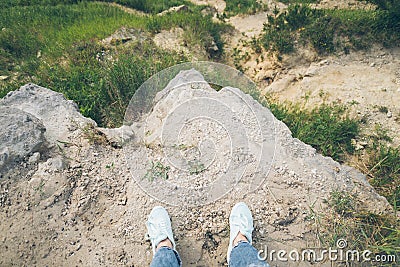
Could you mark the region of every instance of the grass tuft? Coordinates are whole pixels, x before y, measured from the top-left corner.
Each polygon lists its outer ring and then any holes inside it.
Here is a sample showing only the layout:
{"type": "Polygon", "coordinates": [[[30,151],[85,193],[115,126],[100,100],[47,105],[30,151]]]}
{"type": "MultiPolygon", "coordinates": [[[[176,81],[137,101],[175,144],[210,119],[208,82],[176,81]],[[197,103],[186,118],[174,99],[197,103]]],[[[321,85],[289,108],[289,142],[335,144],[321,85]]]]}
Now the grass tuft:
{"type": "Polygon", "coordinates": [[[362,251],[367,249],[372,252],[371,259],[376,255],[393,255],[387,263],[390,265],[395,263],[400,254],[400,238],[399,223],[394,214],[376,214],[369,212],[361,205],[357,196],[345,191],[333,190],[330,194],[329,198],[324,201],[329,209],[318,214],[311,208],[312,216],[309,217],[316,231],[321,242],[324,246],[328,246],[335,247],[339,239],[343,239],[347,241],[347,250],[357,250],[362,251]]]}
{"type": "Polygon", "coordinates": [[[359,121],[349,118],[346,113],[346,106],[336,104],[330,105],[324,104],[311,110],[307,110],[303,108],[298,104],[279,104],[273,103],[269,105],[273,114],[287,125],[292,132],[293,136],[314,147],[319,152],[326,156],[331,156],[335,161],[344,162],[346,153],[352,154],[354,150],[351,140],[356,137],[359,132],[359,121]]]}

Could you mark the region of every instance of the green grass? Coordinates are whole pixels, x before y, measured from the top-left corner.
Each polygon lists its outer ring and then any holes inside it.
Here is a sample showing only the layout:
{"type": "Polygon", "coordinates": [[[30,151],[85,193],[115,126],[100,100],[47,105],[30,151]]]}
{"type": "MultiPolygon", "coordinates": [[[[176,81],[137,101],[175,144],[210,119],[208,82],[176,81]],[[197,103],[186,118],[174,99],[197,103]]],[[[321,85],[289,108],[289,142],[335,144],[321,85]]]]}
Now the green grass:
{"type": "Polygon", "coordinates": [[[392,140],[384,129],[377,127],[375,131],[369,138],[372,143],[365,150],[356,152],[351,144],[351,140],[360,137],[361,133],[359,129],[361,122],[348,117],[345,106],[335,104],[329,105],[325,104],[308,111],[299,104],[281,103],[275,103],[270,100],[269,106],[274,115],[288,126],[292,132],[293,136],[308,144],[312,145],[319,152],[340,162],[346,162],[352,154],[356,157],[360,163],[357,167],[366,174],[371,184],[379,194],[385,197],[392,206],[395,213],[383,214],[376,214],[366,211],[365,207],[356,194],[347,191],[333,190],[325,201],[329,209],[318,214],[310,208],[312,214],[308,218],[314,226],[318,237],[322,244],[333,247],[339,239],[346,239],[350,249],[369,250],[374,254],[386,254],[400,256],[400,239],[399,222],[396,216],[400,206],[400,147],[391,147],[386,144],[392,140]]]}
{"type": "Polygon", "coordinates": [[[30,62],[38,63],[36,56],[38,51],[42,51],[42,55],[51,59],[62,56],[66,49],[74,43],[91,39],[100,39],[105,37],[123,25],[136,28],[145,28],[145,19],[141,17],[129,15],[118,8],[96,3],[80,3],[72,5],[40,6],[13,7],[0,10],[0,24],[3,29],[0,33],[0,45],[1,55],[8,57],[0,61],[1,65],[1,69],[24,71],[29,75],[33,75],[37,69],[29,65],[30,62]],[[12,62],[12,64],[6,65],[7,60],[12,62]]]}
{"type": "Polygon", "coordinates": [[[256,0],[226,0],[226,7],[224,12],[225,16],[229,17],[232,16],[239,14],[254,14],[259,11],[268,9],[266,8],[268,7],[260,2],[262,1],[256,0]]]}
{"type": "Polygon", "coordinates": [[[396,214],[376,214],[368,212],[359,200],[357,195],[345,191],[337,190],[333,190],[325,201],[328,209],[320,214],[315,214],[310,218],[314,220],[314,225],[320,240],[324,245],[335,247],[338,240],[343,239],[347,240],[347,245],[346,249],[370,250],[373,255],[381,254],[394,255],[398,258],[400,254],[400,238],[399,223],[396,218],[396,214]]]}
{"type": "Polygon", "coordinates": [[[282,103],[274,103],[274,101],[270,101],[269,108],[277,118],[285,123],[292,132],[293,136],[310,145],[317,149],[317,151],[340,162],[346,162],[350,155],[355,155],[360,163],[356,166],[369,177],[369,181],[379,194],[386,197],[389,203],[398,211],[400,207],[400,147],[393,147],[386,145],[392,141],[386,130],[379,126],[376,127],[375,132],[367,137],[372,142],[365,150],[356,152],[350,140],[360,138],[361,133],[360,128],[361,121],[356,120],[348,117],[346,107],[341,105],[335,104],[328,105],[324,104],[311,110],[304,109],[300,104],[282,103]]]}
{"type": "Polygon", "coordinates": [[[41,80],[41,85],[62,92],[67,98],[72,99],[77,103],[82,114],[93,119],[101,125],[112,127],[121,126],[126,108],[133,95],[143,82],[147,80],[150,76],[167,67],[186,61],[185,57],[173,52],[167,52],[157,48],[151,42],[137,43],[127,47],[118,55],[114,53],[113,56],[118,57],[118,61],[110,61],[99,57],[106,49],[93,40],[80,42],[74,45],[70,50],[65,64],[46,66],[41,69],[39,73],[41,80]]]}
{"type": "MultiPolygon", "coordinates": [[[[178,6],[184,4],[194,6],[189,1],[175,0],[98,0],[101,2],[114,2],[146,13],[155,14],[161,12],[170,8],[174,6],[178,6]]],[[[93,0],[28,0],[30,1],[22,0],[3,0],[0,4],[0,8],[4,8],[20,6],[51,6],[71,4],[76,4],[84,2],[96,2],[93,0]]]]}
{"type": "MultiPolygon", "coordinates": [[[[355,152],[351,142],[352,138],[357,138],[361,134],[359,130],[360,121],[352,119],[347,116],[346,107],[335,104],[329,105],[325,104],[308,111],[298,104],[275,103],[271,100],[269,106],[274,115],[288,126],[292,132],[293,136],[308,144],[312,145],[319,152],[340,162],[345,162],[350,155],[357,155],[365,168],[360,168],[369,178],[370,183],[380,195],[384,196],[393,207],[395,211],[399,211],[400,201],[400,148],[389,147],[385,144],[391,140],[382,129],[378,128],[372,138],[373,144],[365,150],[363,154],[359,155],[355,152]]],[[[375,214],[367,211],[355,194],[339,190],[333,190],[325,202],[331,209],[318,214],[311,210],[313,214],[309,218],[313,223],[319,239],[325,246],[334,246],[338,239],[346,239],[350,249],[370,250],[375,254],[388,254],[400,256],[400,237],[399,224],[395,214],[375,214]]]]}
{"type": "Polygon", "coordinates": [[[156,14],[175,6],[184,5],[182,4],[189,6],[194,6],[189,1],[175,0],[114,0],[116,1],[110,0],[102,0],[100,1],[111,2],[115,2],[122,5],[142,11],[147,13],[156,14]]]}
{"type": "MultiPolygon", "coordinates": [[[[141,44],[135,44],[127,49],[117,45],[113,48],[104,47],[98,42],[122,27],[137,29],[138,33],[146,36],[175,27],[182,27],[184,31],[184,40],[189,47],[205,50],[211,59],[218,59],[223,53],[222,33],[230,28],[224,24],[213,22],[211,16],[202,15],[200,6],[192,6],[188,12],[171,13],[163,16],[150,15],[144,16],[129,14],[117,7],[104,3],[83,1],[73,4],[57,4],[61,1],[51,1],[51,5],[45,5],[46,1],[35,1],[42,4],[20,6],[12,1],[2,3],[4,8],[0,10],[0,41],[0,75],[11,76],[5,81],[0,81],[0,98],[27,82],[33,82],[65,94],[67,98],[76,101],[83,115],[93,118],[101,126],[117,126],[121,124],[126,106],[136,89],[153,74],[162,69],[187,60],[185,56],[157,49],[150,39],[141,44]],[[219,47],[217,51],[208,48],[215,45],[219,47]],[[105,53],[113,60],[102,58],[105,53]],[[37,57],[40,52],[41,58],[37,57]]],[[[147,1],[145,3],[158,5],[164,2],[147,1]]],[[[155,13],[159,11],[159,7],[154,7],[155,13]]]]}
{"type": "Polygon", "coordinates": [[[150,162],[151,166],[147,171],[143,178],[143,179],[147,179],[148,181],[153,182],[154,180],[161,179],[166,180],[169,178],[168,173],[170,169],[170,166],[165,165],[159,161],[152,161],[150,162]]]}
{"type": "Polygon", "coordinates": [[[285,4],[297,4],[295,3],[307,4],[318,3],[321,1],[319,0],[281,0],[278,2],[281,2],[285,4]]]}
{"type": "Polygon", "coordinates": [[[335,212],[342,216],[349,216],[356,210],[355,203],[356,196],[344,191],[334,190],[329,193],[330,194],[329,198],[325,200],[326,203],[333,208],[335,212]]]}
{"type": "Polygon", "coordinates": [[[268,23],[264,25],[263,35],[260,39],[265,49],[281,53],[290,53],[295,51],[297,46],[310,46],[316,50],[319,54],[326,54],[342,50],[347,53],[352,49],[365,49],[376,43],[386,46],[397,46],[400,40],[400,12],[396,11],[398,7],[386,10],[381,8],[376,10],[346,10],[342,9],[332,10],[328,10],[314,9],[305,4],[291,4],[286,11],[282,12],[276,9],[273,14],[268,16],[268,23]]]}
{"type": "Polygon", "coordinates": [[[380,143],[375,143],[372,147],[367,150],[368,154],[366,166],[367,168],[367,173],[370,177],[369,182],[370,180],[371,185],[376,189],[378,193],[386,197],[389,202],[396,210],[400,211],[400,147],[388,147],[387,145],[380,143]]]}
{"type": "Polygon", "coordinates": [[[273,114],[287,125],[292,132],[293,137],[297,138],[306,143],[314,147],[319,152],[326,156],[330,156],[337,161],[344,162],[346,154],[350,154],[354,152],[354,148],[350,141],[356,137],[359,132],[359,121],[349,118],[346,114],[346,109],[344,106],[335,104],[330,105],[324,104],[311,110],[304,109],[298,104],[279,104],[273,103],[269,105],[273,114]]]}

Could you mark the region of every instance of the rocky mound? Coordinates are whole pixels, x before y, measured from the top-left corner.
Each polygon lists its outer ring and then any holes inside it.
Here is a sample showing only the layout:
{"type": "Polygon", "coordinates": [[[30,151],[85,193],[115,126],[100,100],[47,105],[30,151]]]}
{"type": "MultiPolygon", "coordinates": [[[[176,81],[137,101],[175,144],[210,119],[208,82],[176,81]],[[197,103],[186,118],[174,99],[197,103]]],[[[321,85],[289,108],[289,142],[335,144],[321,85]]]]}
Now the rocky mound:
{"type": "MultiPolygon", "coordinates": [[[[153,206],[161,204],[166,206],[171,215],[178,248],[186,266],[217,266],[225,264],[229,236],[228,217],[231,207],[238,201],[246,201],[254,212],[255,225],[254,240],[256,248],[282,249],[305,248],[319,241],[308,227],[306,218],[312,205],[316,211],[326,208],[323,200],[335,189],[357,192],[366,210],[383,213],[391,208],[386,200],[375,192],[360,172],[320,155],[311,147],[292,137],[289,129],[281,122],[276,120],[269,110],[238,89],[227,87],[217,91],[211,88],[198,71],[188,70],[179,73],[164,90],[158,93],[153,108],[140,120],[118,129],[101,129],[91,120],[80,115],[76,105],[53,91],[34,85],[27,85],[8,95],[0,101],[0,123],[7,126],[0,131],[0,152],[4,151],[0,167],[0,265],[24,265],[148,266],[152,256],[150,245],[144,238],[146,217],[153,206]]],[[[304,262],[298,265],[310,265],[304,262]]]]}

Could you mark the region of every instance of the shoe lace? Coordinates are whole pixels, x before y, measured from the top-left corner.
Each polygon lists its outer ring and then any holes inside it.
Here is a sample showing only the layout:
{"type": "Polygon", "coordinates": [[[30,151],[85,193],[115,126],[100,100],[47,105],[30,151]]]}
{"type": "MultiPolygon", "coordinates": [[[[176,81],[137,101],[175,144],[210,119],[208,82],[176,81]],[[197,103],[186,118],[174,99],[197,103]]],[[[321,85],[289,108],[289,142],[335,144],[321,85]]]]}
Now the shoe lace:
{"type": "Polygon", "coordinates": [[[233,225],[238,227],[240,231],[247,232],[248,230],[248,221],[247,217],[242,214],[238,215],[240,216],[236,216],[236,218],[232,223],[233,225]]]}
{"type": "Polygon", "coordinates": [[[160,232],[166,235],[167,235],[168,231],[167,230],[167,222],[163,220],[159,223],[159,226],[160,232]]]}
{"type": "Polygon", "coordinates": [[[153,239],[154,239],[160,234],[168,235],[167,227],[167,223],[164,219],[157,224],[150,223],[149,227],[151,230],[146,233],[146,239],[150,240],[153,239]],[[151,233],[152,235],[149,234],[151,233]]]}

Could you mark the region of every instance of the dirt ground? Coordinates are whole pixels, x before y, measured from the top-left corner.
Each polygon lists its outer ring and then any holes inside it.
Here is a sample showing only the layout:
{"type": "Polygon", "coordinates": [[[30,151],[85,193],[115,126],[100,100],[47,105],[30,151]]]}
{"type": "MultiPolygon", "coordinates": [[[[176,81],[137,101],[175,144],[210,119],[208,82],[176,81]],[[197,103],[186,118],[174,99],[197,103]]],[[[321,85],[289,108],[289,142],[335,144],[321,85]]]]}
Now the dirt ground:
{"type": "MultiPolygon", "coordinates": [[[[225,89],[217,92],[210,88],[194,93],[190,83],[183,88],[173,91],[160,101],[146,120],[134,124],[131,129],[134,133],[123,149],[111,142],[110,130],[103,130],[109,135],[104,135],[100,130],[75,127],[66,120],[58,127],[50,120],[46,120],[45,126],[52,125],[58,138],[34,160],[24,159],[8,171],[2,171],[0,212],[1,266],[68,266],[148,266],[152,258],[150,243],[145,240],[147,215],[155,205],[164,205],[170,213],[178,250],[181,255],[185,266],[226,266],[226,253],[229,237],[228,216],[233,205],[240,201],[246,202],[252,210],[255,222],[254,245],[259,249],[284,249],[288,250],[321,246],[309,219],[311,206],[315,212],[328,209],[324,201],[332,189],[348,190],[358,195],[365,208],[373,212],[383,213],[392,210],[384,198],[376,194],[363,175],[355,170],[316,153],[314,149],[291,137],[290,130],[282,123],[274,120],[270,112],[239,90],[225,89]],[[206,96],[207,102],[213,99],[225,102],[235,114],[231,120],[220,119],[230,116],[226,113],[219,113],[219,123],[224,123],[221,132],[215,130],[216,125],[196,116],[197,126],[189,126],[183,138],[196,142],[200,130],[207,133],[205,140],[213,140],[217,155],[226,161],[214,161],[204,171],[193,173],[171,166],[170,177],[165,180],[159,178],[149,181],[143,178],[149,170],[148,160],[153,159],[166,164],[168,158],[161,148],[159,127],[164,128],[176,108],[189,103],[195,114],[210,109],[194,105],[189,101],[197,101],[200,96],[206,96]],[[204,183],[224,175],[218,162],[235,162],[233,171],[246,170],[237,184],[222,188],[228,191],[209,204],[191,205],[188,201],[197,195],[186,191],[193,185],[203,197],[204,183]],[[261,128],[249,131],[250,153],[235,151],[224,153],[230,146],[223,134],[224,128],[231,139],[237,139],[243,126],[248,130],[258,126],[257,121],[262,122],[261,128]],[[255,112],[255,118],[246,113],[246,105],[255,112]],[[247,104],[241,108],[243,98],[247,104]],[[140,133],[146,133],[143,141],[140,133]],[[258,165],[254,158],[260,158],[258,165]],[[56,129],[66,129],[63,133],[56,129]]],[[[276,266],[311,266],[311,262],[276,262],[276,266]]],[[[331,262],[321,262],[318,266],[331,266],[331,262]]],[[[52,140],[52,132],[48,132],[48,140],[52,140]]],[[[55,93],[46,89],[49,95],[55,93]]]]}

